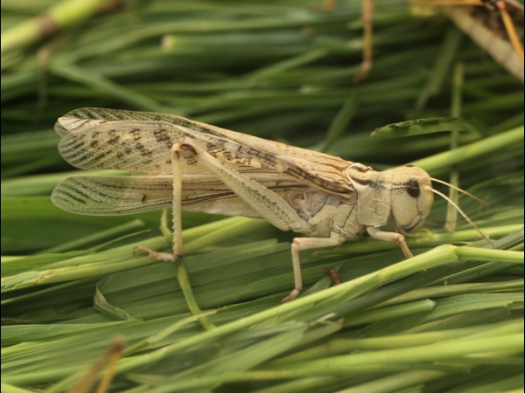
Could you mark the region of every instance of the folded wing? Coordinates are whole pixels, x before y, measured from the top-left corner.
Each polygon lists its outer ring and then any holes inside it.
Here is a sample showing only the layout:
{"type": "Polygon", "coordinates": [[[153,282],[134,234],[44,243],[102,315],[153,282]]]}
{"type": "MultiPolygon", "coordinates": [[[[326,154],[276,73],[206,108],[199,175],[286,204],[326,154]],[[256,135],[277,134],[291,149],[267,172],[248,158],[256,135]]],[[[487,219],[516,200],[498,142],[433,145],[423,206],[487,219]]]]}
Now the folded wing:
{"type": "MultiPolygon", "coordinates": [[[[309,185],[327,192],[350,198],[354,190],[343,171],[352,163],[333,156],[287,145],[196,122],[168,114],[124,111],[98,108],[85,108],[73,111],[58,120],[55,129],[63,137],[59,145],[59,150],[63,157],[74,166],[87,169],[116,169],[167,174],[171,172],[171,147],[185,136],[193,139],[206,148],[208,152],[223,163],[243,172],[260,169],[293,177],[299,182],[309,185]]],[[[206,172],[204,168],[189,157],[182,160],[183,174],[206,172]]]]}

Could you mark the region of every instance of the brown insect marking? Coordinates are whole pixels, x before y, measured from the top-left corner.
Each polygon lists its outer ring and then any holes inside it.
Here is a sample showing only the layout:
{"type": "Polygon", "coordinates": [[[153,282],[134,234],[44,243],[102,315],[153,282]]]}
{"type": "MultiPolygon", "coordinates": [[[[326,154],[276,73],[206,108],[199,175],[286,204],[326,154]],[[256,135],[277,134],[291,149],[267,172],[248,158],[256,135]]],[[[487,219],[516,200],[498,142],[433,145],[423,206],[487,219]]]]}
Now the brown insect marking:
{"type": "Polygon", "coordinates": [[[120,138],[121,137],[117,135],[113,137],[108,140],[108,143],[111,144],[115,144],[119,142],[120,138]]]}
{"type": "Polygon", "coordinates": [[[137,141],[141,139],[142,138],[140,134],[140,129],[137,128],[130,131],[129,132],[129,133],[133,138],[134,141],[137,141]]]}
{"type": "Polygon", "coordinates": [[[160,143],[164,142],[168,148],[171,148],[173,144],[172,140],[170,136],[165,129],[159,129],[155,131],[154,132],[154,136],[157,142],[160,143]]]}
{"type": "Polygon", "coordinates": [[[84,147],[84,142],[80,141],[80,142],[72,146],[73,150],[79,150],[83,145],[84,147]]]}
{"type": "Polygon", "coordinates": [[[228,151],[224,151],[223,156],[225,160],[232,161],[233,157],[233,155],[228,151]]]}
{"type": "Polygon", "coordinates": [[[130,155],[132,151],[131,148],[127,147],[126,147],[124,151],[125,151],[125,153],[129,155],[129,153],[130,155]]]}
{"type": "Polygon", "coordinates": [[[257,157],[261,159],[261,161],[273,165],[277,162],[277,158],[275,155],[266,153],[266,152],[253,148],[240,145],[239,146],[237,150],[237,151],[243,155],[244,156],[253,157],[257,157]]]}
{"type": "Polygon", "coordinates": [[[147,150],[143,144],[139,143],[137,143],[135,147],[139,151],[142,156],[151,156],[153,153],[153,151],[149,150],[147,150]]]}
{"type": "Polygon", "coordinates": [[[194,158],[192,157],[188,157],[190,158],[186,158],[186,161],[187,165],[193,165],[197,164],[197,160],[194,158]]]}
{"type": "Polygon", "coordinates": [[[98,140],[94,140],[90,143],[90,147],[95,148],[98,144],[98,140]]]}
{"type": "Polygon", "coordinates": [[[108,144],[113,145],[119,142],[120,138],[120,134],[119,136],[116,132],[116,130],[110,130],[108,133],[108,134],[111,138],[108,140],[108,144]]]}
{"type": "Polygon", "coordinates": [[[146,203],[147,202],[149,198],[148,199],[147,195],[143,195],[141,201],[142,203],[146,203]]]}
{"type": "Polygon", "coordinates": [[[207,143],[206,147],[206,151],[213,156],[218,156],[216,155],[224,149],[218,147],[216,144],[208,143],[207,143]]]}
{"type": "Polygon", "coordinates": [[[79,163],[84,162],[90,159],[91,157],[90,155],[86,154],[83,155],[76,158],[78,159],[75,161],[79,163]]]}
{"type": "Polygon", "coordinates": [[[124,154],[122,152],[118,152],[116,156],[119,160],[123,159],[124,158],[124,154]]]}

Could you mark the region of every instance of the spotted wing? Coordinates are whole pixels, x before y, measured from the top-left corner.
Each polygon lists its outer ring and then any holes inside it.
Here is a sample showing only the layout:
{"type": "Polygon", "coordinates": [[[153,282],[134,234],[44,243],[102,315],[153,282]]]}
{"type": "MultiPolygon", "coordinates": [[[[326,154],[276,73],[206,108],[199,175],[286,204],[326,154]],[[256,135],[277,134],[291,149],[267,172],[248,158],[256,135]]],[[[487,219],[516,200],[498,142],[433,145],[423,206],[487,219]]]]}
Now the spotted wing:
{"type": "MultiPolygon", "coordinates": [[[[74,166],[88,169],[120,169],[156,173],[171,173],[171,147],[186,136],[203,145],[210,154],[225,164],[233,167],[241,173],[260,169],[290,176],[301,182],[330,193],[339,194],[347,197],[355,191],[343,171],[352,163],[340,158],[247,135],[192,121],[174,115],[92,108],[74,110],[58,120],[55,129],[63,137],[59,145],[59,150],[63,157],[74,166]]],[[[201,173],[207,171],[190,157],[182,160],[182,173],[201,173]]]]}

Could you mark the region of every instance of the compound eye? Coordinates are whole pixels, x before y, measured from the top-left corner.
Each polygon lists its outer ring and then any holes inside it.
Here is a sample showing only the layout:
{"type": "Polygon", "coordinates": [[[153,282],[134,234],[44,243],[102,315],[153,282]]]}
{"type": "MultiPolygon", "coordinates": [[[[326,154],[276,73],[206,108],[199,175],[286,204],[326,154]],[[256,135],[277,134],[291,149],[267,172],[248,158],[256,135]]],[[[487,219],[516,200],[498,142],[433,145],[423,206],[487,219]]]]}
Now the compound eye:
{"type": "Polygon", "coordinates": [[[407,182],[405,183],[407,192],[411,197],[417,198],[420,194],[420,189],[419,184],[416,179],[412,178],[407,182]]]}

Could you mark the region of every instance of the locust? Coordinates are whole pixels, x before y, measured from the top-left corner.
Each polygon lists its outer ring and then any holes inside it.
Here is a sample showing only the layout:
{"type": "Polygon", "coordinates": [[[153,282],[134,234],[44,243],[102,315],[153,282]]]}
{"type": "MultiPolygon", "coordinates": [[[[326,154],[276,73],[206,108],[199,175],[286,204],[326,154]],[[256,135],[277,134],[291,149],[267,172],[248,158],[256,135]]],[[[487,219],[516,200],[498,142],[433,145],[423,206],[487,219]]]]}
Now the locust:
{"type": "Polygon", "coordinates": [[[299,232],[302,237],[295,237],[291,245],[291,252],[295,287],[282,302],[293,300],[303,290],[299,254],[303,250],[337,246],[346,241],[356,239],[366,232],[374,239],[398,243],[405,258],[413,257],[404,236],[421,227],[430,212],[435,193],[442,194],[432,188],[432,178],[423,169],[410,165],[380,172],[362,164],[344,160],[338,157],[248,135],[168,114],[97,108],[84,108],[71,111],[58,119],[55,129],[61,137],[58,148],[63,158],[73,166],[84,169],[107,169],[140,172],[138,176],[71,176],[58,184],[52,194],[52,202],[61,209],[78,214],[95,215],[123,215],[171,207],[173,214],[173,249],[170,254],[139,247],[134,251],[142,251],[161,261],[178,261],[183,255],[181,232],[181,210],[262,218],[281,230],[299,232]],[[384,228],[391,219],[397,231],[389,231],[384,228]]]}

